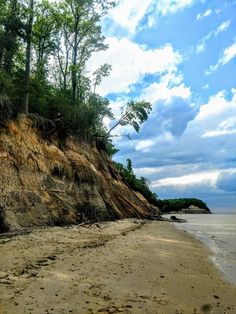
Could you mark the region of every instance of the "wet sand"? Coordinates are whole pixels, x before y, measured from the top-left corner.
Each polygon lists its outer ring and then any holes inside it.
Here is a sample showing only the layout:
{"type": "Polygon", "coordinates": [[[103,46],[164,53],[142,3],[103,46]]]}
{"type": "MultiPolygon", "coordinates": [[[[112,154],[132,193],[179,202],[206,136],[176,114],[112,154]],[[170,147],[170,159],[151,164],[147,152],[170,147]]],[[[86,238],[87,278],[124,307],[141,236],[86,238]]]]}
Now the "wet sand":
{"type": "Polygon", "coordinates": [[[34,230],[30,234],[20,235],[10,238],[0,238],[0,314],[13,314],[30,313],[34,314],[51,313],[59,314],[64,313],[158,313],[162,314],[199,313],[236,313],[236,287],[225,282],[222,276],[210,261],[209,257],[210,251],[201,243],[190,236],[186,232],[178,230],[168,222],[142,222],[134,220],[124,220],[116,222],[77,227],[67,228],[53,228],[34,230]]]}

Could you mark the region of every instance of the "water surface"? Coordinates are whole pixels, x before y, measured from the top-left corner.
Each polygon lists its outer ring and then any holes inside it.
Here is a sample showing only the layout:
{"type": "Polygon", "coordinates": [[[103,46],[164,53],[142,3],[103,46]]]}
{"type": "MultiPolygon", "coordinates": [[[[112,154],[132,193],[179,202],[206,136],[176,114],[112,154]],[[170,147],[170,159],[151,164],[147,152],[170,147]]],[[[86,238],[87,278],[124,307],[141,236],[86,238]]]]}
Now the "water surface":
{"type": "Polygon", "coordinates": [[[214,214],[210,215],[206,214],[202,215],[198,214],[176,214],[176,217],[187,219],[187,223],[175,223],[176,227],[186,231],[194,236],[203,242],[212,250],[214,254],[212,258],[214,262],[220,269],[225,275],[228,281],[236,285],[236,214],[214,214]]]}

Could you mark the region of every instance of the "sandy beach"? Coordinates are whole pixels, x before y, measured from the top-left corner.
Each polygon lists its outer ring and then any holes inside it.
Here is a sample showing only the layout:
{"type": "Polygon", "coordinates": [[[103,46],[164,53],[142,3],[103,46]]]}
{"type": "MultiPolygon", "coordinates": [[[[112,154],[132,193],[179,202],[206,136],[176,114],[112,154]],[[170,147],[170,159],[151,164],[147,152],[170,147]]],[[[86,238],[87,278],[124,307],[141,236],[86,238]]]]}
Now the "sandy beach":
{"type": "Polygon", "coordinates": [[[59,314],[64,313],[158,313],[162,314],[199,313],[236,313],[236,287],[225,282],[223,276],[210,261],[209,256],[211,252],[200,242],[196,240],[183,231],[178,230],[168,222],[149,222],[133,220],[123,220],[119,221],[78,227],[64,228],[59,227],[35,230],[28,234],[15,236],[10,238],[0,237],[0,314],[15,314],[30,313],[34,314],[51,313],[59,314]]]}

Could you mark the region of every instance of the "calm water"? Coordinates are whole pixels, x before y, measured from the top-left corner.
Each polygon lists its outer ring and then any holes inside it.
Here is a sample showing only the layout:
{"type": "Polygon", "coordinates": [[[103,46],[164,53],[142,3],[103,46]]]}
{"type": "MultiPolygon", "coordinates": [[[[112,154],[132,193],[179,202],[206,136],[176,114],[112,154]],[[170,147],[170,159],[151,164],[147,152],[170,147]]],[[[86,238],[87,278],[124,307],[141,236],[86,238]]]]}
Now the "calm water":
{"type": "Polygon", "coordinates": [[[214,254],[212,258],[215,263],[226,276],[229,282],[236,284],[236,214],[229,214],[195,215],[187,214],[189,215],[178,215],[177,213],[176,217],[187,219],[187,223],[174,223],[179,228],[185,230],[197,238],[205,243],[212,250],[214,254]]]}

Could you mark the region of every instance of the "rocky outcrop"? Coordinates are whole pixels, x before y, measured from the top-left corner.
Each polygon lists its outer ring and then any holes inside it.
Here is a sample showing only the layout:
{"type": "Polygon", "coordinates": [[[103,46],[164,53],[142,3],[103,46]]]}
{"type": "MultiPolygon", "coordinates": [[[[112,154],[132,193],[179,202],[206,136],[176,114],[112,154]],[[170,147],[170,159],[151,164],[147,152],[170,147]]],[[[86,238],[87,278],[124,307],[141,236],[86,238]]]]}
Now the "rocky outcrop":
{"type": "Polygon", "coordinates": [[[0,231],[10,230],[26,227],[48,225],[56,225],[75,224],[87,220],[97,221],[131,217],[150,218],[153,209],[143,197],[131,190],[124,182],[108,156],[102,151],[97,148],[95,143],[92,144],[69,135],[62,144],[56,137],[49,141],[41,138],[38,128],[34,127],[33,119],[23,115],[16,121],[10,121],[5,128],[0,129],[0,161],[1,165],[0,180],[0,231]]]}

